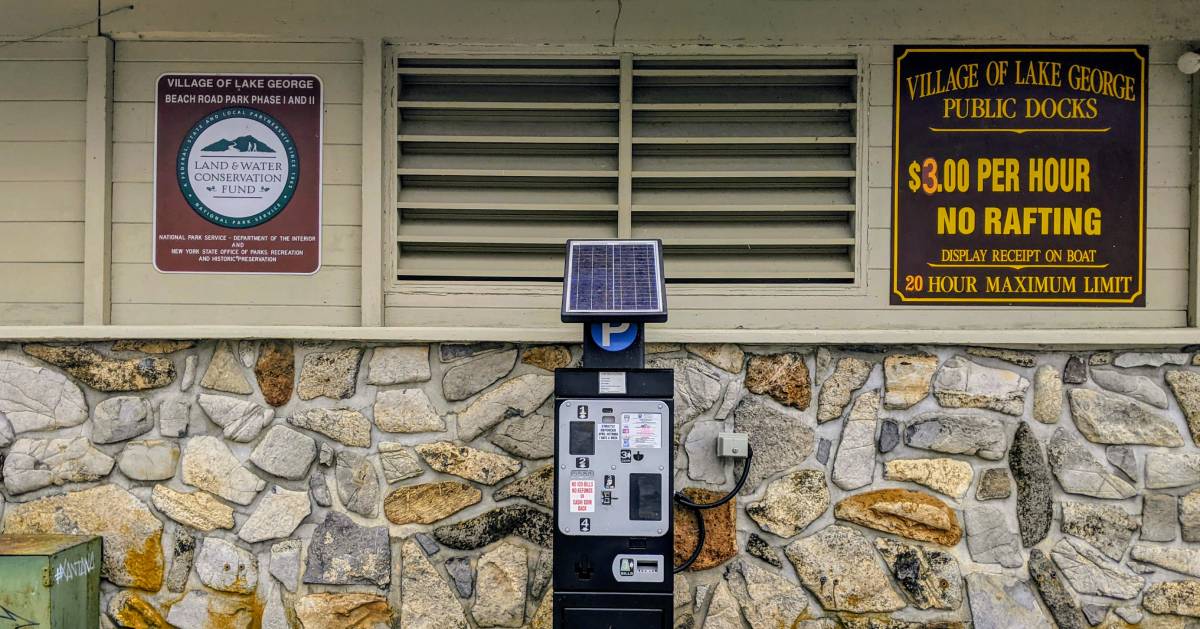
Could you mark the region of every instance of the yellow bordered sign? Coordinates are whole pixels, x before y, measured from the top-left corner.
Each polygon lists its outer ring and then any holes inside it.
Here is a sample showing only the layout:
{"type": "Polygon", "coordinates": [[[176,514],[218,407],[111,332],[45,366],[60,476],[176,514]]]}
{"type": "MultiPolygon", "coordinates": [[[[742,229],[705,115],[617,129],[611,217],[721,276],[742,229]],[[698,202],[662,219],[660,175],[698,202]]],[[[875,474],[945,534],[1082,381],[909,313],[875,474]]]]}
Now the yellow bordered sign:
{"type": "Polygon", "coordinates": [[[1146,46],[938,47],[896,46],[894,70],[892,265],[891,304],[1144,306],[1147,91],[1147,50],[1146,46]]]}

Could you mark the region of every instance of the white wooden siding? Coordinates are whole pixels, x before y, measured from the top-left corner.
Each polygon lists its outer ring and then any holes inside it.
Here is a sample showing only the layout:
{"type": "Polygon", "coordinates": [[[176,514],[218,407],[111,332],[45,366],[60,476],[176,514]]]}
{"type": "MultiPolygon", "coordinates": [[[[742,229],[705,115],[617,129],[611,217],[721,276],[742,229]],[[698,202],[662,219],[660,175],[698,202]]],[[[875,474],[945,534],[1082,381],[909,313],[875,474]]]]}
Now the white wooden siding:
{"type": "MultiPolygon", "coordinates": [[[[130,325],[198,325],[202,324],[354,326],[360,323],[362,216],[362,99],[361,46],[343,43],[121,41],[116,44],[113,120],[112,322],[130,325]],[[156,77],[167,71],[260,72],[312,72],[322,77],[325,90],[323,270],[315,276],[160,275],[151,266],[153,96],[156,77]]],[[[695,331],[838,329],[1152,328],[1185,326],[1188,295],[1189,153],[1192,107],[1188,78],[1173,68],[1181,46],[1155,43],[1151,49],[1147,210],[1147,308],[1095,308],[889,307],[892,46],[884,41],[863,47],[866,74],[865,187],[862,208],[866,242],[863,290],[849,294],[802,286],[671,286],[669,329],[695,331]]],[[[49,325],[82,323],[83,197],[87,43],[51,41],[0,46],[0,325],[49,325]]],[[[558,284],[411,282],[385,297],[385,325],[439,329],[560,329],[558,284]]],[[[653,46],[634,46],[635,53],[653,52],[653,46]]]]}
{"type": "Polygon", "coordinates": [[[117,43],[114,93],[112,311],[113,324],[197,324],[221,322],[251,325],[358,325],[359,319],[361,224],[361,47],[356,44],[324,44],[132,41],[117,43]],[[158,76],[167,72],[272,73],[311,73],[320,77],[324,87],[323,201],[322,270],[311,276],[161,274],[152,265],[154,91],[158,76]]]}
{"type": "MultiPolygon", "coordinates": [[[[870,62],[867,83],[867,192],[863,210],[867,224],[867,265],[865,294],[849,295],[781,285],[749,286],[669,286],[670,321],[663,327],[682,330],[848,328],[943,329],[997,328],[1115,328],[1185,326],[1188,291],[1189,162],[1190,98],[1189,79],[1173,67],[1180,47],[1163,43],[1151,47],[1148,148],[1146,308],[1025,308],[916,306],[890,307],[890,261],[892,110],[892,45],[871,45],[865,56],[870,62]]],[[[386,298],[387,324],[408,326],[437,325],[554,326],[559,320],[560,298],[557,285],[473,284],[455,287],[414,281],[386,298]]]]}
{"type": "Polygon", "coordinates": [[[0,325],[82,324],[83,197],[87,54],[85,41],[69,42],[26,42],[0,47],[0,325]]]}

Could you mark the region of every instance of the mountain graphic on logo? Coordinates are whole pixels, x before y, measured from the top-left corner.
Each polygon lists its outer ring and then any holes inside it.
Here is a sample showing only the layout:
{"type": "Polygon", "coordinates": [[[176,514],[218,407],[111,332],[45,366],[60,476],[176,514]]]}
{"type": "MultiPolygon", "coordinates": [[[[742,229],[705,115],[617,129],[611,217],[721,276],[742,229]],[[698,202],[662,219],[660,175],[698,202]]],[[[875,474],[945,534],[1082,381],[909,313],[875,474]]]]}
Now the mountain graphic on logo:
{"type": "Polygon", "coordinates": [[[272,153],[276,152],[260,140],[250,135],[246,135],[231,140],[227,139],[223,139],[206,146],[202,150],[208,152],[227,152],[231,151],[244,152],[259,152],[272,153]]]}

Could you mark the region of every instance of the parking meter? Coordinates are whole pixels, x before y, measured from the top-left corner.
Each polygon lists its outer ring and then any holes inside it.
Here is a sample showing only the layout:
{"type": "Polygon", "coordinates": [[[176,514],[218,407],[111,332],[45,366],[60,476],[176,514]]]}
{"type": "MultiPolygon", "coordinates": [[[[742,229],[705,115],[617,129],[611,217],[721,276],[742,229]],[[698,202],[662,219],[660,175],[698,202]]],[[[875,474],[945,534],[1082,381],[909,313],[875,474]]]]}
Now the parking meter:
{"type": "Polygon", "coordinates": [[[670,629],[673,625],[673,517],[672,513],[674,442],[673,372],[669,369],[643,369],[644,323],[666,320],[660,243],[656,241],[568,241],[562,320],[584,323],[584,366],[555,371],[554,596],[554,628],[559,629],[670,629]]]}
{"type": "Polygon", "coordinates": [[[673,536],[672,517],[673,411],[671,370],[632,370],[615,372],[583,368],[557,370],[555,386],[555,511],[554,574],[556,626],[576,628],[670,627],[673,595],[673,536]],[[601,382],[623,377],[626,385],[622,393],[602,392],[601,382]],[[603,620],[583,617],[606,609],[603,620]]]}

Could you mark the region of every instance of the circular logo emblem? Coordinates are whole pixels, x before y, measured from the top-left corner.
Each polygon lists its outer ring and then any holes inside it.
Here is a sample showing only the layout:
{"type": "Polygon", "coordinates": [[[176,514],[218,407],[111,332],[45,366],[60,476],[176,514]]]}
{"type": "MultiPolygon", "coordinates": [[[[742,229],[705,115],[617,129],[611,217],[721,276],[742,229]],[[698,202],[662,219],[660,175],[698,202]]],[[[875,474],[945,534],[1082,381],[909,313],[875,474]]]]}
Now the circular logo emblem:
{"type": "Polygon", "coordinates": [[[638,336],[638,323],[622,323],[618,324],[606,323],[590,323],[589,328],[593,342],[602,349],[611,352],[621,351],[631,346],[638,336]]]}
{"type": "Polygon", "coordinates": [[[293,197],[299,177],[299,163],[297,149],[288,131],[274,118],[259,110],[243,107],[228,107],[208,114],[194,125],[185,136],[177,156],[177,177],[182,194],[190,206],[207,221],[226,228],[250,228],[269,221],[281,212],[293,197]]]}

